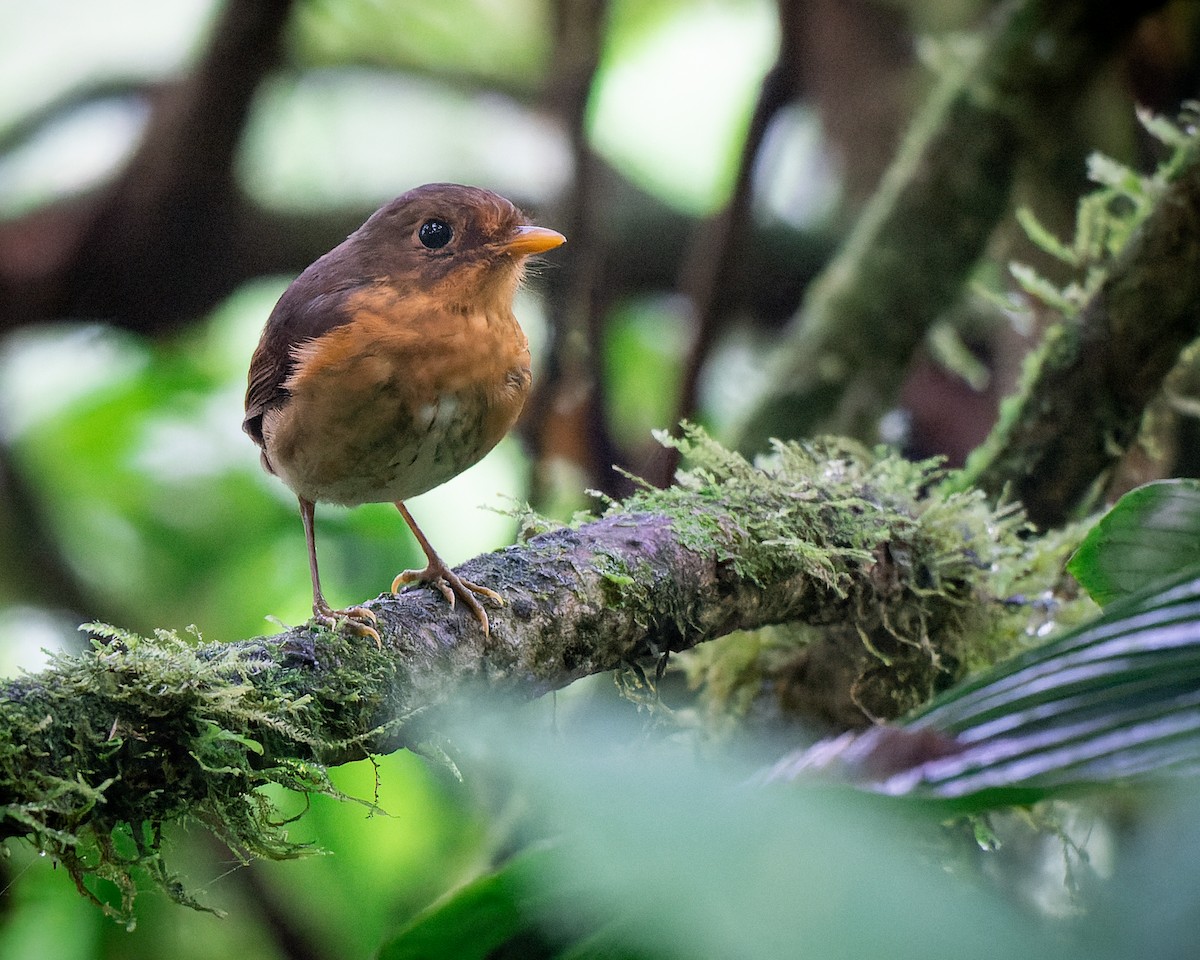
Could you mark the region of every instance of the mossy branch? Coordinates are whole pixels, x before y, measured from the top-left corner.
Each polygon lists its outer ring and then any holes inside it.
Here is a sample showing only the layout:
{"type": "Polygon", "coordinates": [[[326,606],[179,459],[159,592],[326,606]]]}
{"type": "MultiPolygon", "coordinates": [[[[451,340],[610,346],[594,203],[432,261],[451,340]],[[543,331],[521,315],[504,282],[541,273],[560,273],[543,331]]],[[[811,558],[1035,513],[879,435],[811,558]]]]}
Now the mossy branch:
{"type": "MultiPolygon", "coordinates": [[[[1176,130],[1176,154],[1135,197],[1147,205],[1146,214],[1114,260],[1101,259],[1093,268],[1103,267],[1102,280],[1074,315],[1052,328],[1027,364],[1021,391],[1003,405],[1000,422],[987,443],[974,452],[958,485],[975,485],[997,496],[1006,489],[1024,504],[1031,519],[1044,527],[1061,523],[1120,459],[1137,437],[1147,405],[1155,397],[1186,346],[1200,336],[1200,137],[1176,130]]],[[[1171,140],[1171,131],[1160,118],[1145,118],[1171,140]]]]}
{"type": "Polygon", "coordinates": [[[763,470],[693,431],[679,444],[697,465],[671,490],[644,489],[593,522],[550,530],[463,565],[466,576],[501,588],[509,603],[495,612],[487,641],[468,612],[450,612],[439,595],[423,587],[373,601],[384,645],[303,625],[275,636],[230,643],[196,643],[165,633],[146,640],[109,628],[86,654],[57,658],[47,670],[6,682],[0,694],[0,838],[25,837],[62,860],[80,884],[94,875],[117,882],[129,907],[133,894],[130,867],[145,866],[176,898],[187,898],[163,867],[158,838],[163,824],[186,818],[203,821],[243,855],[294,856],[260,785],[275,783],[297,790],[333,792],[324,766],[404,747],[438,749],[438,709],[479,690],[530,699],[592,674],[688,648],[736,630],[786,622],[853,624],[865,642],[918,689],[897,698],[898,705],[918,701],[962,669],[964,636],[1011,608],[992,592],[1011,586],[993,573],[997,563],[1017,557],[1019,516],[993,512],[977,493],[922,498],[936,477],[934,468],[838,447],[781,446],[763,470]]]}
{"type": "Polygon", "coordinates": [[[1036,154],[1040,144],[1057,142],[1110,53],[1142,17],[1162,5],[1161,0],[1098,4],[1082,0],[1018,0],[1000,6],[995,28],[987,32],[977,56],[965,57],[948,69],[911,126],[903,146],[843,248],[812,285],[782,344],[766,396],[748,418],[738,444],[742,450],[760,450],[769,436],[800,437],[826,432],[873,439],[880,415],[890,406],[913,354],[935,322],[954,303],[1009,204],[1011,188],[1020,159],[1036,154]]]}

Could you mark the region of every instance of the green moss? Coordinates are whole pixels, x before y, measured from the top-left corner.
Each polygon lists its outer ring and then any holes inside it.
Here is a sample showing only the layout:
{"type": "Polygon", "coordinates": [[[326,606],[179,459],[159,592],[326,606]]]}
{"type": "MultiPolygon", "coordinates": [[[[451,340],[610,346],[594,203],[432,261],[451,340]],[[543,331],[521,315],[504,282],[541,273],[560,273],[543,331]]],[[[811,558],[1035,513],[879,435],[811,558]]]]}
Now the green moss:
{"type": "Polygon", "coordinates": [[[669,514],[683,542],[702,546],[721,541],[720,523],[735,522],[729,557],[742,575],[756,579],[796,566],[834,596],[826,626],[789,626],[727,636],[679,659],[709,718],[745,716],[764,696],[794,704],[792,684],[815,641],[838,650],[854,671],[844,695],[854,702],[823,710],[840,717],[857,710],[861,719],[896,716],[918,705],[945,685],[1020,648],[1075,601],[1047,589],[1060,579],[1061,564],[1076,537],[1069,532],[1047,539],[1032,538],[1021,511],[1013,505],[993,506],[980,491],[946,485],[938,462],[913,463],[882,450],[872,451],[844,441],[775,444],[773,454],[752,465],[694,428],[686,427],[682,439],[665,439],[689,458],[677,490],[642,489],[623,507],[669,514]],[[688,503],[681,491],[708,493],[725,509],[680,514],[674,505],[688,503]],[[846,652],[848,637],[859,650],[846,652]]]}
{"type": "Polygon", "coordinates": [[[258,788],[274,783],[296,791],[340,796],[319,763],[293,758],[272,758],[263,744],[275,736],[313,744],[315,754],[334,745],[318,743],[304,730],[321,729],[306,715],[315,709],[314,698],[247,682],[246,676],[262,670],[265,662],[242,648],[201,647],[166,630],[146,639],[102,624],[86,625],[97,639],[85,655],[54,658],[57,686],[38,690],[36,699],[11,695],[0,718],[0,775],[5,783],[21,783],[25,800],[0,804],[0,816],[21,823],[36,846],[62,863],[83,893],[131,925],[137,874],[145,875],[178,902],[200,907],[166,866],[161,851],[163,824],[185,817],[199,821],[219,836],[240,857],[292,858],[308,852],[308,847],[292,842],[272,803],[258,788]],[[151,787],[165,768],[180,780],[168,795],[151,787]],[[98,880],[116,886],[118,906],[100,902],[98,880]],[[27,704],[36,704],[41,716],[28,716],[27,704]],[[68,757],[73,766],[60,768],[58,758],[68,757]]]}
{"type": "MultiPolygon", "coordinates": [[[[1018,210],[1018,219],[1033,244],[1072,269],[1072,278],[1061,288],[1023,263],[1009,266],[1019,286],[1030,297],[1059,314],[1061,320],[1048,327],[1039,346],[1026,357],[1017,389],[1001,403],[998,421],[986,441],[972,452],[963,471],[950,480],[950,487],[963,491],[976,484],[998,491],[1003,482],[1014,482],[1026,474],[1040,449],[1057,438],[1045,435],[1044,420],[1035,405],[1047,403],[1042,385],[1062,380],[1060,371],[1071,369],[1079,357],[1085,332],[1079,321],[1081,311],[1100,291],[1133,238],[1144,225],[1173,181],[1185,170],[1200,147],[1196,123],[1197,103],[1188,103],[1177,123],[1139,109],[1137,118],[1147,132],[1166,148],[1166,155],[1152,174],[1146,177],[1098,152],[1088,159],[1088,175],[1097,187],[1079,200],[1073,237],[1065,242],[1053,236],[1029,210],[1018,210]]],[[[1101,420],[1101,429],[1120,432],[1120,424],[1101,420]]],[[[1101,418],[1114,416],[1101,403],[1094,415],[1101,418]]]]}
{"type": "Polygon", "coordinates": [[[1060,288],[1025,264],[1012,264],[1012,274],[1025,292],[1071,320],[1100,289],[1117,257],[1157,205],[1169,183],[1181,173],[1200,143],[1194,127],[1196,104],[1186,106],[1178,123],[1139,109],[1137,116],[1143,128],[1169,151],[1152,175],[1144,176],[1106,155],[1094,152],[1088,159],[1088,176],[1098,187],[1079,199],[1073,238],[1062,242],[1039,222],[1031,210],[1021,208],[1016,217],[1029,239],[1044,252],[1072,268],[1075,275],[1069,283],[1060,288]]]}
{"type": "Polygon", "coordinates": [[[830,441],[815,444],[775,443],[774,455],[753,464],[737,453],[723,447],[697,427],[685,424],[681,439],[659,433],[658,440],[680,450],[689,461],[689,468],[678,473],[677,486],[663,490],[644,485],[619,507],[624,511],[661,513],[671,518],[673,529],[684,547],[705,551],[725,546],[718,559],[730,561],[739,575],[759,583],[775,579],[780,571],[801,570],[842,597],[856,567],[871,560],[872,540],[880,526],[860,521],[865,515],[885,525],[899,516],[885,501],[869,497],[873,478],[861,468],[868,458],[851,443],[830,441]],[[709,499],[717,510],[696,510],[696,494],[709,499]]]}
{"type": "Polygon", "coordinates": [[[650,586],[654,583],[653,566],[647,562],[631,566],[624,558],[608,553],[601,553],[596,555],[593,561],[594,567],[601,576],[607,588],[607,599],[610,603],[623,605],[632,609],[645,609],[648,605],[650,586]]]}
{"type": "MultiPolygon", "coordinates": [[[[1012,508],[993,508],[979,492],[948,490],[937,462],[916,463],[843,441],[777,444],[770,455],[753,464],[689,425],[674,443],[688,458],[677,487],[663,491],[643,485],[622,504],[610,504],[607,512],[635,536],[643,522],[670,523],[678,548],[727,563],[741,603],[781,603],[755,622],[803,618],[809,626],[785,626],[709,644],[685,662],[707,714],[738,718],[751,714],[769,693],[788,711],[811,648],[841,650],[852,670],[843,698],[826,711],[838,720],[902,714],[975,665],[990,662],[1058,616],[1047,592],[1069,540],[1024,539],[1023,517],[1012,508]],[[755,581],[781,592],[752,596],[755,581]]],[[[241,857],[297,857],[308,849],[291,841],[263,786],[337,795],[322,766],[397,744],[410,712],[431,701],[396,695],[412,684],[403,657],[330,631],[293,635],[285,646],[257,640],[234,645],[198,644],[164,630],[146,639],[110,627],[90,625],[100,640],[84,655],[58,658],[46,674],[8,682],[0,718],[0,784],[19,785],[0,795],[0,816],[65,866],[86,894],[100,900],[98,883],[116,885],[115,914],[129,920],[138,876],[147,877],[180,902],[196,905],[163,862],[163,825],[187,818],[205,823],[241,857]]],[[[676,635],[695,643],[713,624],[698,625],[694,589],[661,573],[666,567],[633,550],[595,555],[579,573],[602,578],[607,606],[653,622],[665,650],[676,635]]],[[[570,657],[611,664],[628,656],[627,638],[608,635],[596,617],[573,625],[575,649],[532,658],[552,687],[570,657]]],[[[638,702],[651,703],[654,686],[638,664],[629,664],[617,679],[638,702]]],[[[427,674],[440,683],[441,669],[435,660],[427,674]]],[[[479,657],[466,645],[455,657],[479,657]]]]}

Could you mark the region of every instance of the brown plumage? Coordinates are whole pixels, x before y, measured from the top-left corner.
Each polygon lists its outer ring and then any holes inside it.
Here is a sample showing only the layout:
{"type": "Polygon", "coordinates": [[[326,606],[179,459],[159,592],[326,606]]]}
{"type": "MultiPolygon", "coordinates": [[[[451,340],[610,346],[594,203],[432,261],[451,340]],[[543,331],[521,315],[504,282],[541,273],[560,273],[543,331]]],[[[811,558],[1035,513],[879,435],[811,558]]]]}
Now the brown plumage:
{"type": "Polygon", "coordinates": [[[314,503],[327,502],[351,506],[371,502],[394,502],[427,555],[426,569],[399,574],[391,589],[418,580],[434,583],[453,605],[456,596],[467,604],[487,632],[489,619],[475,594],[500,602],[496,592],[459,578],[439,559],[402,502],[440,485],[482,458],[512,428],[531,384],[529,345],[512,311],[512,300],[523,275],[525,258],[562,244],[561,234],[531,225],[510,202],[489,191],[453,184],[430,184],[407,192],[379,209],[348,239],[308,267],[283,294],[270,315],[250,365],[243,428],[261,448],[264,468],[281,478],[298,496],[308,546],[315,618],[328,625],[344,617],[358,632],[377,637],[374,614],[362,607],[332,611],[321,593],[313,527],[314,503]]]}

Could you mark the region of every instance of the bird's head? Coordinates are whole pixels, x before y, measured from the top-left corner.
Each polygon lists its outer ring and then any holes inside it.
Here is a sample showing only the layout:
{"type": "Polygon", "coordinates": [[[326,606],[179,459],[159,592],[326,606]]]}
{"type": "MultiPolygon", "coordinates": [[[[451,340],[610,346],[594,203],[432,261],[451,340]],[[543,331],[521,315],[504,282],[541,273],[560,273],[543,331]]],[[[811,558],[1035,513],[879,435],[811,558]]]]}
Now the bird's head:
{"type": "Polygon", "coordinates": [[[357,241],[376,248],[377,263],[385,267],[390,279],[399,287],[413,289],[465,310],[496,305],[506,310],[524,273],[525,258],[558,247],[566,239],[555,231],[530,224],[524,214],[508,200],[488,190],[456,184],[434,183],[412,189],[379,209],[358,232],[357,241]]]}

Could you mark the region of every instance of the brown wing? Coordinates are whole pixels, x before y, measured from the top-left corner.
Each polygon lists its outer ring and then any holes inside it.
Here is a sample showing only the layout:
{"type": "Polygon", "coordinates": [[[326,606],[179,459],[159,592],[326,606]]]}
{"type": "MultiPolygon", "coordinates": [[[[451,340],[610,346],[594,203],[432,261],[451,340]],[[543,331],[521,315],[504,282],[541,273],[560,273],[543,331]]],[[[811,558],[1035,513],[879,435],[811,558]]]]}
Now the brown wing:
{"type": "MultiPolygon", "coordinates": [[[[295,366],[295,349],[301,344],[320,337],[350,321],[352,316],[345,310],[347,296],[362,287],[372,285],[372,280],[347,275],[344,244],[315,262],[290,285],[272,311],[250,364],[243,429],[261,448],[264,442],[262,430],[263,417],[271,410],[285,403],[289,395],[285,385],[295,366]]],[[[267,469],[272,470],[264,451],[263,462],[267,469]]]]}

